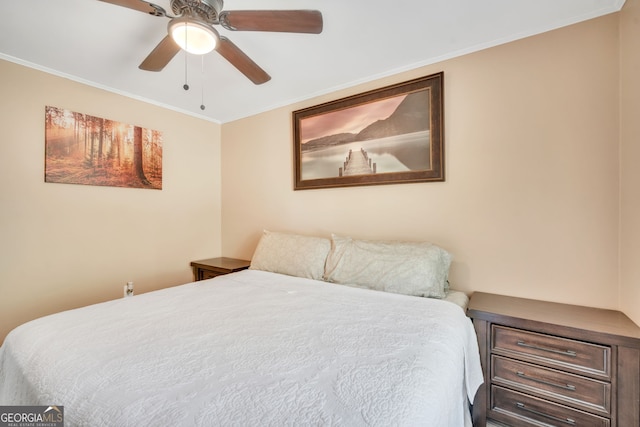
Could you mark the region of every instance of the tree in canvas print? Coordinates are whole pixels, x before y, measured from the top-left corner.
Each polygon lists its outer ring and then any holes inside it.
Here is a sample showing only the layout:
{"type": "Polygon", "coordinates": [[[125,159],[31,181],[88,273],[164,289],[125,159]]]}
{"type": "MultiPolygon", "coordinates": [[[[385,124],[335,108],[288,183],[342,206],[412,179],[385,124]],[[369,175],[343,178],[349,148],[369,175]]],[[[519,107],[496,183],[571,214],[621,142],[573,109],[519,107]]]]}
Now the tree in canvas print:
{"type": "Polygon", "coordinates": [[[162,189],[162,132],[49,106],[45,109],[45,182],[140,188],[162,189]]]}

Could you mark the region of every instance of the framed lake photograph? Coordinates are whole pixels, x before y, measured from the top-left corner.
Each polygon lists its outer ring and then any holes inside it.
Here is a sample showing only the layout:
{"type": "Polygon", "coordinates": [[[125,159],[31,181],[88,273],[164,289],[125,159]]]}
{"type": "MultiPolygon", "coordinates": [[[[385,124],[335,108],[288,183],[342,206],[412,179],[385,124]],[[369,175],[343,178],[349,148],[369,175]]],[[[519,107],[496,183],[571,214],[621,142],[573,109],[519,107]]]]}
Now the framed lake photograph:
{"type": "Polygon", "coordinates": [[[443,72],[293,112],[295,190],[366,185],[444,181],[443,94],[443,72]]]}

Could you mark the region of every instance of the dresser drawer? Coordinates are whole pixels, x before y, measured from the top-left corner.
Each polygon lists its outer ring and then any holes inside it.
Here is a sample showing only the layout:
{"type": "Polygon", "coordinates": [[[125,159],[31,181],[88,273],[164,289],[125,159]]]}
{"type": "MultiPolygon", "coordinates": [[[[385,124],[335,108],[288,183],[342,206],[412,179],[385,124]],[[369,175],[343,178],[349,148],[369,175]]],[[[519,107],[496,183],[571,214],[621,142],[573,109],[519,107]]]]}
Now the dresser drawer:
{"type": "Polygon", "coordinates": [[[491,381],[496,384],[505,386],[545,398],[549,398],[560,403],[564,403],[570,406],[607,416],[611,414],[611,385],[608,383],[580,376],[509,359],[498,356],[491,356],[491,381]]]}
{"type": "Polygon", "coordinates": [[[491,386],[490,416],[510,425],[525,426],[569,426],[610,427],[610,419],[608,419],[570,408],[496,386],[491,386]]]}
{"type": "Polygon", "coordinates": [[[499,326],[492,324],[492,352],[548,366],[610,380],[611,374],[611,351],[609,347],[563,338],[499,326]]]}

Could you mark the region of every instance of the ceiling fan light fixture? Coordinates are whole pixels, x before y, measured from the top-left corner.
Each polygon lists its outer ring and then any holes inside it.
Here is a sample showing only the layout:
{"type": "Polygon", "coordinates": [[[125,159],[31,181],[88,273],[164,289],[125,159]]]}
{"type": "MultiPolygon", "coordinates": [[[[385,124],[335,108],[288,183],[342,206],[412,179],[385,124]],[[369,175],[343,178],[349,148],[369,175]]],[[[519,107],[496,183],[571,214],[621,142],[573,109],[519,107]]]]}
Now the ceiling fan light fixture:
{"type": "Polygon", "coordinates": [[[189,53],[198,55],[202,55],[210,52],[214,50],[218,41],[218,36],[214,29],[209,25],[194,18],[177,18],[170,21],[168,27],[169,33],[178,46],[189,53]]]}

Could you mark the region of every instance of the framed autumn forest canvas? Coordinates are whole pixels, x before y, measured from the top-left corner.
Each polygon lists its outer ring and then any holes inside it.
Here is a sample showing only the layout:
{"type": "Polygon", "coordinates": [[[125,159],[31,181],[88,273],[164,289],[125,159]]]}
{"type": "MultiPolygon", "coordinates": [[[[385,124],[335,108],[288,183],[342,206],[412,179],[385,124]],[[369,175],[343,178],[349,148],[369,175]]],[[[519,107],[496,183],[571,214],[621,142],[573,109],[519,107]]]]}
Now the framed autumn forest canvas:
{"type": "Polygon", "coordinates": [[[443,92],[443,72],[435,74],[293,112],[294,158],[295,190],[334,187],[436,181],[444,181],[443,92]]]}
{"type": "Polygon", "coordinates": [[[162,189],[162,136],[161,132],[51,106],[45,106],[45,182],[154,189],[162,189]]]}

